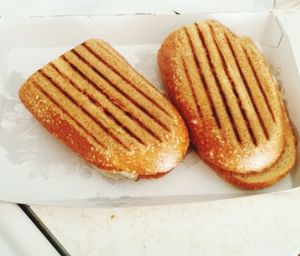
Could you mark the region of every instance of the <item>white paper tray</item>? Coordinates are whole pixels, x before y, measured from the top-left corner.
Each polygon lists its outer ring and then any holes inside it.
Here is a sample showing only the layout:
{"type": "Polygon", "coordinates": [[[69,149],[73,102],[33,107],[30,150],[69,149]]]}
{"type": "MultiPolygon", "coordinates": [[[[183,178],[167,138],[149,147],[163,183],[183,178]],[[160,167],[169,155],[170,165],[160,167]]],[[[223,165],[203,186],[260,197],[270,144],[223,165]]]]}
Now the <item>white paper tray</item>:
{"type": "Polygon", "coordinates": [[[163,92],[163,87],[157,70],[156,55],[160,44],[171,31],[185,24],[207,18],[217,19],[241,35],[248,35],[260,45],[284,89],[285,98],[288,102],[288,109],[296,128],[300,127],[298,100],[300,96],[300,80],[288,37],[278,23],[277,19],[270,12],[247,12],[243,13],[224,13],[189,15],[140,15],[102,16],[40,17],[4,19],[0,20],[0,34],[5,36],[5,40],[0,40],[0,190],[0,200],[26,203],[68,205],[140,205],[204,201],[280,191],[296,188],[300,183],[299,167],[295,168],[292,174],[271,188],[256,192],[242,191],[221,180],[207,165],[202,162],[193,150],[188,153],[184,160],[169,174],[159,179],[135,181],[112,181],[104,178],[95,170],[44,130],[23,106],[17,96],[18,90],[28,76],[66,50],[90,38],[101,38],[109,42],[127,58],[129,62],[149,80],[163,92]]]}

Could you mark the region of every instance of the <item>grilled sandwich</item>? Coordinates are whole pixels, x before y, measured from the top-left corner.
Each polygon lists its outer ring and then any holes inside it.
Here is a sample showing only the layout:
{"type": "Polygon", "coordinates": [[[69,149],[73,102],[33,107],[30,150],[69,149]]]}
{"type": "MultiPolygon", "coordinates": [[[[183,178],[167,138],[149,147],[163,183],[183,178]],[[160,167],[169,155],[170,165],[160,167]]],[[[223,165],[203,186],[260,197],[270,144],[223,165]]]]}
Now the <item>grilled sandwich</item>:
{"type": "Polygon", "coordinates": [[[19,97],[26,107],[40,122],[45,128],[90,163],[109,176],[120,176],[135,180],[141,177],[159,176],[171,170],[185,155],[189,142],[187,131],[182,119],[172,104],[143,77],[118,53],[109,45],[101,40],[89,40],[65,53],[36,72],[24,83],[19,92],[19,97]]]}
{"type": "Polygon", "coordinates": [[[280,95],[276,80],[273,76],[261,53],[249,38],[240,38],[227,28],[216,21],[207,20],[202,22],[187,25],[170,34],[163,43],[158,54],[158,62],[162,78],[172,100],[184,119],[189,131],[191,140],[200,155],[210,164],[230,177],[242,177],[238,175],[258,175],[267,170],[272,173],[274,169],[281,169],[281,172],[286,174],[294,164],[295,150],[291,150],[292,158],[285,159],[286,153],[292,147],[293,135],[284,134],[284,130],[289,126],[289,121],[285,121],[285,115],[282,109],[280,95]],[[281,163],[288,160],[287,165],[281,163]]]}
{"type": "Polygon", "coordinates": [[[248,174],[234,174],[222,170],[217,168],[213,168],[220,176],[229,182],[241,188],[246,189],[250,189],[252,190],[265,188],[270,186],[274,184],[283,178],[291,171],[294,166],[296,162],[296,139],[293,130],[292,126],[284,109],[284,138],[285,144],[284,149],[281,155],[275,164],[268,168],[264,171],[260,173],[248,174]]]}

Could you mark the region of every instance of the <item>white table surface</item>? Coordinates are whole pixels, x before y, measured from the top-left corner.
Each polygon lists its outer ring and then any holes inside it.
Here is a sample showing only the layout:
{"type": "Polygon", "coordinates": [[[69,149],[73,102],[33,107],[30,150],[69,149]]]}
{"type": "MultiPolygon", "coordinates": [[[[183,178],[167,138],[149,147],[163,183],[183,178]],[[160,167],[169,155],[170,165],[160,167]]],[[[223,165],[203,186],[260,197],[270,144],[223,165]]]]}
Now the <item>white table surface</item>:
{"type": "Polygon", "coordinates": [[[264,196],[207,203],[202,203],[148,207],[108,209],[68,208],[33,206],[34,210],[43,220],[68,251],[73,255],[167,255],[181,256],[185,255],[230,256],[234,255],[241,256],[267,255],[278,256],[297,256],[300,252],[300,190],[296,193],[286,194],[285,193],[270,197],[264,196]]]}
{"type": "MultiPolygon", "coordinates": [[[[72,255],[230,255],[285,255],[297,256],[300,252],[300,190],[287,193],[278,193],[274,195],[264,195],[238,199],[201,203],[160,206],[124,208],[71,208],[36,206],[32,206],[33,209],[58,239],[72,255]]],[[[27,237],[15,236],[12,244],[7,238],[11,234],[27,234],[27,230],[36,228],[27,220],[20,220],[19,215],[23,216],[14,204],[0,204],[0,223],[9,226],[10,234],[0,229],[0,255],[55,255],[54,251],[49,248],[49,244],[42,239],[41,234],[28,233],[27,237]],[[17,248],[24,248],[18,251],[14,250],[18,241],[25,242],[28,248],[34,249],[36,243],[44,247],[43,254],[25,249],[25,245],[17,248]]],[[[282,20],[288,28],[288,32],[292,40],[296,58],[300,68],[300,11],[291,11],[282,17],[282,20]]],[[[8,1],[0,1],[0,16],[5,8],[5,13],[13,12],[13,5],[8,1]]],[[[21,15],[26,7],[24,3],[15,11],[21,15]]],[[[48,4],[41,0],[38,5],[44,8],[48,4]]],[[[183,6],[183,1],[175,1],[177,5],[183,6]]],[[[32,15],[36,14],[36,10],[27,10],[32,15]]],[[[296,6],[298,1],[292,1],[291,5],[296,6]]],[[[55,1],[56,3],[67,1],[55,1]]]]}
{"type": "Polygon", "coordinates": [[[45,238],[38,229],[18,206],[14,204],[5,203],[1,203],[0,206],[0,255],[7,256],[13,256],[18,255],[22,256],[45,255],[49,255],[54,256],[59,255],[54,248],[45,238]]]}

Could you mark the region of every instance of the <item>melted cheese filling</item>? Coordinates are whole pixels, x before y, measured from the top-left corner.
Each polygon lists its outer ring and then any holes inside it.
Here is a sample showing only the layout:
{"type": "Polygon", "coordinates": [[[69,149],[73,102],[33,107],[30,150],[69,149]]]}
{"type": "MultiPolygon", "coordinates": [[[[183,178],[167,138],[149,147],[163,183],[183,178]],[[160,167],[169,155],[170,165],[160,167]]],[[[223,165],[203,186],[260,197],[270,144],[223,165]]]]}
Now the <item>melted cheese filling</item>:
{"type": "Polygon", "coordinates": [[[127,179],[135,181],[137,180],[139,175],[135,172],[121,171],[105,171],[100,169],[96,167],[95,166],[100,173],[106,177],[117,180],[127,179]]]}

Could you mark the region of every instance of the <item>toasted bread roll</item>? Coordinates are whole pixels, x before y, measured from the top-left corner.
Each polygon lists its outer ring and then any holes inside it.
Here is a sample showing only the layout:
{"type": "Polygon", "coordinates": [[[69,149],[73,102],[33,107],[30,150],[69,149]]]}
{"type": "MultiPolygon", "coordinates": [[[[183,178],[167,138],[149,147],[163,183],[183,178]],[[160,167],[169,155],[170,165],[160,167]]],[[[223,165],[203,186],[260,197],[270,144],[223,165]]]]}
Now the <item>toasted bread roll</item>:
{"type": "Polygon", "coordinates": [[[240,38],[228,29],[216,21],[207,20],[203,22],[188,25],[170,34],[163,43],[158,54],[158,59],[161,75],[171,98],[183,117],[189,130],[191,140],[200,155],[211,164],[226,171],[238,174],[253,173],[258,173],[273,165],[279,158],[284,148],[283,121],[277,82],[273,77],[260,52],[248,41],[240,38]]]}
{"type": "Polygon", "coordinates": [[[270,186],[281,180],[283,178],[291,171],[294,166],[296,162],[296,139],[293,132],[288,116],[283,108],[284,114],[284,132],[285,146],[283,151],[277,162],[263,172],[259,173],[249,174],[233,174],[219,169],[215,169],[218,174],[226,180],[235,185],[241,188],[254,190],[257,189],[262,189],[270,186]]]}
{"type": "Polygon", "coordinates": [[[100,40],[89,40],[65,53],[36,72],[24,83],[19,92],[20,99],[28,109],[41,123],[50,132],[93,165],[110,175],[124,176],[131,179],[136,179],[140,176],[146,177],[153,176],[170,171],[185,155],[189,142],[187,131],[182,119],[176,110],[167,99],[154,88],[151,84],[129,65],[127,61],[106,43],[100,40]]]}

